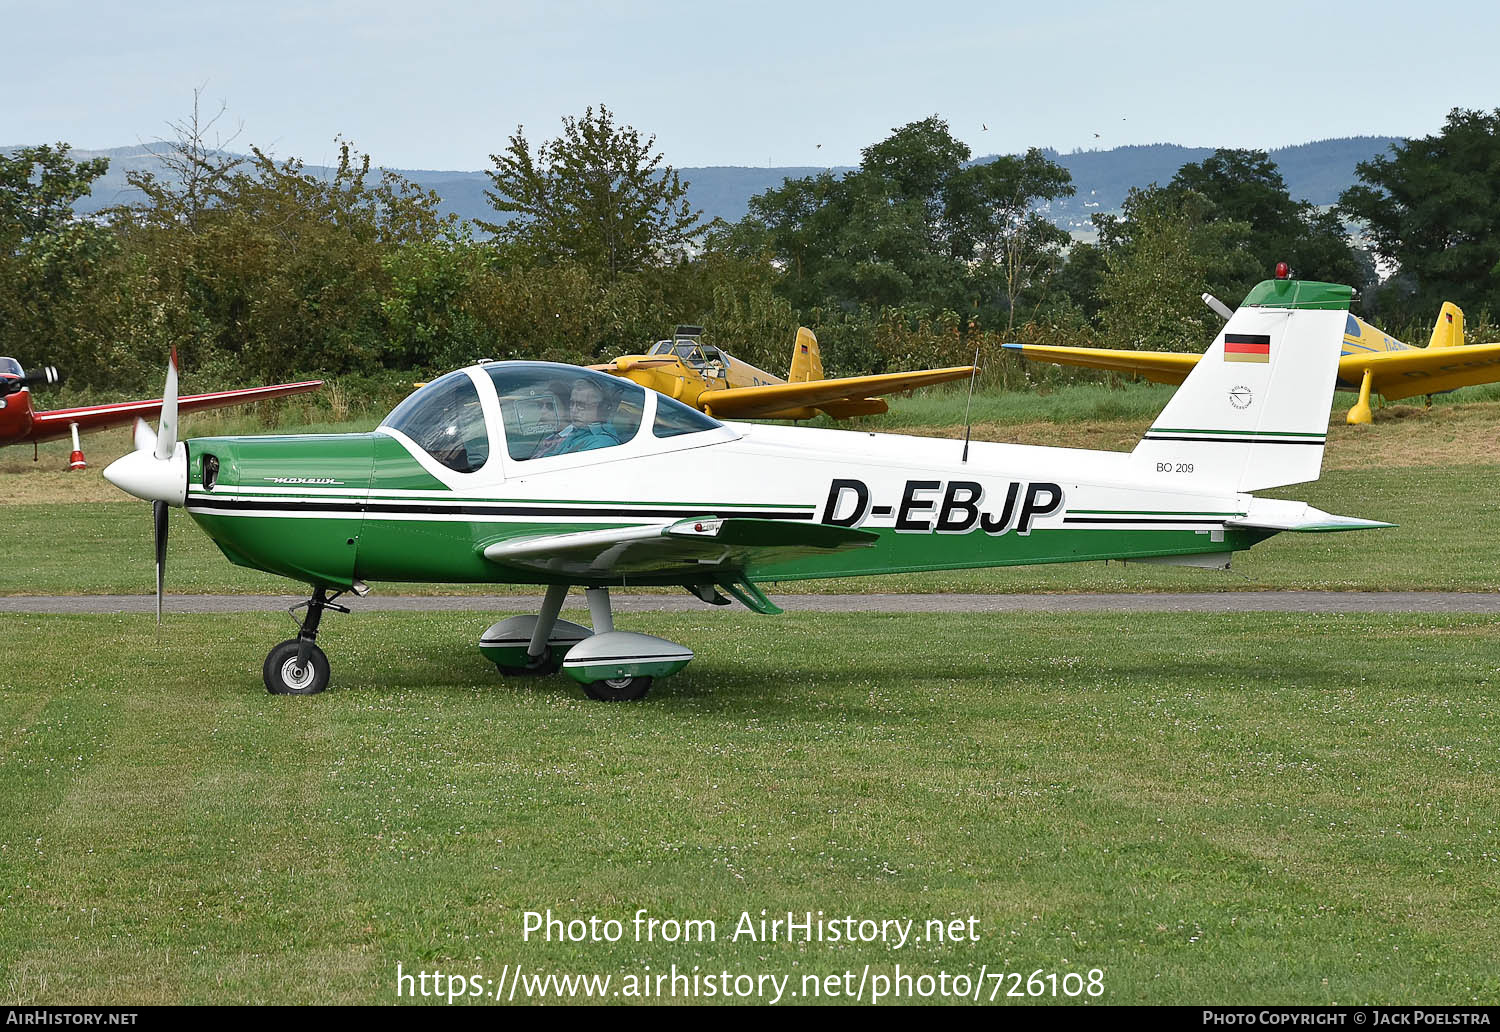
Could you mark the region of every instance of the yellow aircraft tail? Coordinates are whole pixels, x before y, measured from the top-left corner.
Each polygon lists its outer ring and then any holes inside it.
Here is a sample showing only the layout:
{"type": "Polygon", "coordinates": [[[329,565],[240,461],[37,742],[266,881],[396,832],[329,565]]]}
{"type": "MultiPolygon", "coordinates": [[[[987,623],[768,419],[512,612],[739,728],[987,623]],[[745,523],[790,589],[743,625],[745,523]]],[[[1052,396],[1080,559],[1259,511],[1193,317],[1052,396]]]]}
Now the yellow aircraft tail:
{"type": "Polygon", "coordinates": [[[1441,309],[1428,344],[1428,348],[1436,348],[1460,346],[1464,344],[1464,317],[1460,308],[1452,302],[1444,302],[1441,309]]]}
{"type": "Polygon", "coordinates": [[[801,383],[825,379],[817,341],[812,331],[805,327],[798,327],[788,378],[788,383],[801,383]]]}

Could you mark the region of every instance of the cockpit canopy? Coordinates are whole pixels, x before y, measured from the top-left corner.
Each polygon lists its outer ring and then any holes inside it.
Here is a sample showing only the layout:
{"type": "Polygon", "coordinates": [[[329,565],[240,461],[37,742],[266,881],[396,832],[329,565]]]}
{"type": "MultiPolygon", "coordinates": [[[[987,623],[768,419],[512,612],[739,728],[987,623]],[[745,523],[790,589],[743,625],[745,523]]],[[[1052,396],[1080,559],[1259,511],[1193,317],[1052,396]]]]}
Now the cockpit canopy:
{"type": "MultiPolygon", "coordinates": [[[[632,442],[641,431],[648,407],[648,393],[636,383],[592,370],[559,364],[507,361],[483,366],[496,392],[508,459],[524,461],[613,447],[632,442]]],[[[494,429],[487,426],[480,395],[468,370],[458,370],[431,382],[400,403],[381,424],[401,433],[449,469],[463,473],[477,472],[489,460],[494,429]]],[[[668,438],[717,428],[722,425],[703,413],[663,395],[653,395],[656,408],[650,431],[653,438],[668,438]]]]}
{"type": "Polygon", "coordinates": [[[646,391],[635,383],[587,369],[539,363],[503,363],[486,367],[497,393],[504,426],[508,456],[517,461],[617,446],[632,440],[640,429],[646,402],[646,391]]]}
{"type": "Polygon", "coordinates": [[[647,355],[658,356],[675,356],[685,363],[695,368],[702,369],[710,365],[727,368],[727,359],[723,352],[716,347],[705,345],[695,339],[680,337],[672,340],[662,340],[655,343],[649,351],[647,355]]]}
{"type": "Polygon", "coordinates": [[[489,438],[480,398],[468,374],[460,370],[445,375],[423,386],[405,399],[383,421],[382,426],[399,431],[443,465],[457,472],[470,473],[484,467],[489,455],[489,438]]]}
{"type": "Polygon", "coordinates": [[[5,357],[0,357],[0,375],[5,375],[18,377],[22,377],[24,373],[23,367],[13,358],[5,357]]]}

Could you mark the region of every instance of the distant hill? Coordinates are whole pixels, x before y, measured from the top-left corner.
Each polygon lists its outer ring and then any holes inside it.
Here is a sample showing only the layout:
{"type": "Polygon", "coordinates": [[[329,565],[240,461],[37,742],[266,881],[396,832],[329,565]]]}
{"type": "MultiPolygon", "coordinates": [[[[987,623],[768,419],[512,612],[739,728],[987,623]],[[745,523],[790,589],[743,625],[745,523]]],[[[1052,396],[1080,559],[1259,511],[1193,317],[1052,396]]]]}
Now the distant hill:
{"type": "MultiPolygon", "coordinates": [[[[1169,181],[1183,164],[1203,160],[1213,149],[1153,144],[1061,153],[1046,151],[1047,156],[1070,170],[1078,194],[1052,206],[1046,214],[1059,225],[1074,231],[1086,230],[1092,213],[1117,209],[1131,188],[1169,181]]],[[[1384,153],[1402,138],[1373,136],[1323,140],[1270,151],[1293,197],[1320,205],[1334,204],[1340,192],[1355,182],[1354,167],[1359,162],[1384,153]]],[[[705,220],[718,217],[734,223],[746,214],[751,196],[782,185],[789,178],[807,177],[828,170],[820,167],[754,167],[716,166],[678,169],[689,186],[688,201],[705,212],[705,220]]],[[[88,212],[141,199],[125,182],[126,171],[160,169],[157,153],[167,145],[155,144],[96,151],[74,150],[78,158],[109,157],[110,172],[95,184],[94,193],[79,204],[80,211],[88,212]]],[[[496,219],[483,194],[491,183],[482,171],[396,170],[443,197],[443,209],[466,219],[496,219]]],[[[830,171],[841,174],[851,170],[840,166],[830,171]]],[[[309,164],[309,172],[327,171],[309,164]]],[[[994,160],[992,155],[976,159],[980,162],[994,160]]]]}
{"type": "MultiPolygon", "coordinates": [[[[1194,148],[1168,144],[1151,144],[1063,154],[1046,150],[1047,157],[1068,169],[1078,193],[1053,205],[1048,215],[1063,228],[1078,229],[1088,225],[1091,214],[1119,209],[1131,188],[1168,183],[1183,164],[1202,161],[1213,153],[1213,148],[1194,148]]],[[[1269,151],[1270,158],[1278,167],[1293,198],[1322,206],[1335,204],[1341,192],[1355,183],[1355,165],[1388,152],[1391,145],[1405,141],[1399,137],[1354,137],[1318,141],[1269,151]]]]}

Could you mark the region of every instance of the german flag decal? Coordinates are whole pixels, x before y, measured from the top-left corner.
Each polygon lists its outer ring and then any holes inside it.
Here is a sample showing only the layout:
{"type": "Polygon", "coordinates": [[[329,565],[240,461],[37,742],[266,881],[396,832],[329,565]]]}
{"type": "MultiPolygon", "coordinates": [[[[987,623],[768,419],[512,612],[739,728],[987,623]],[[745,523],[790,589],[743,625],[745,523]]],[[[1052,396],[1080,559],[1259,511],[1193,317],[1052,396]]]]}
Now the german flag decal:
{"type": "Polygon", "coordinates": [[[1269,363],[1270,353],[1270,336],[1261,334],[1250,334],[1228,333],[1225,335],[1224,360],[1230,362],[1242,362],[1269,363]]]}

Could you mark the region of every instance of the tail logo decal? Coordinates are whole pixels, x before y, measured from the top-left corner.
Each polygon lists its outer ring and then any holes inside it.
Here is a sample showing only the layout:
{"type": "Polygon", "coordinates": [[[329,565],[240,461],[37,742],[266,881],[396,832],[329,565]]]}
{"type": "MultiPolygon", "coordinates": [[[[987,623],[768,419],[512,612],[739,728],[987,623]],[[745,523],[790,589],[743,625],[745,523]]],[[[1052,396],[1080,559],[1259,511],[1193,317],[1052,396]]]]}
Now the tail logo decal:
{"type": "Polygon", "coordinates": [[[1241,410],[1249,408],[1253,401],[1253,393],[1250,388],[1242,385],[1238,385],[1231,388],[1228,394],[1229,400],[1234,408],[1241,410]]]}
{"type": "Polygon", "coordinates": [[[1225,333],[1224,360],[1230,362],[1269,363],[1271,339],[1269,335],[1259,334],[1225,333]]]}

